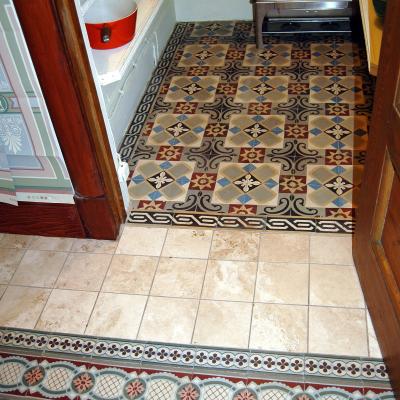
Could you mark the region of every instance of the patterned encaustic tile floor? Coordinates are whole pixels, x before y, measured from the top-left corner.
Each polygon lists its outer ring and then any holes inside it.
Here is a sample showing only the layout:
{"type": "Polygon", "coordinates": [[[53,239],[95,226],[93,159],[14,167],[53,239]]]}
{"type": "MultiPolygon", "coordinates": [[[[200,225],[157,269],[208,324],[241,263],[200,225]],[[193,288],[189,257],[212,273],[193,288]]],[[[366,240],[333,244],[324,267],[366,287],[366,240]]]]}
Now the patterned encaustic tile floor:
{"type": "Polygon", "coordinates": [[[219,22],[215,23],[178,23],[121,147],[121,154],[130,164],[132,173],[129,187],[132,209],[129,221],[133,223],[168,224],[185,226],[226,227],[347,233],[353,231],[356,208],[367,144],[368,128],[373,92],[364,51],[350,36],[330,35],[266,36],[263,50],[256,49],[251,22],[219,22]]]}

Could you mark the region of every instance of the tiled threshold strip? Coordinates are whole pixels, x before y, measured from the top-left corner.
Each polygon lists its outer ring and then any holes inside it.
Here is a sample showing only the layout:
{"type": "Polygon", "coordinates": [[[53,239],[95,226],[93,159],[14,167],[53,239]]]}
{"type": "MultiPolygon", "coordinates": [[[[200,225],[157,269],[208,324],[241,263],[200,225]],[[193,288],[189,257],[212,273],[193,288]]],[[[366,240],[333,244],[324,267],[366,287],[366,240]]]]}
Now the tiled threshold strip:
{"type": "MultiPolygon", "coordinates": [[[[225,72],[229,78],[221,78],[227,85],[236,86],[238,75],[248,76],[264,69],[271,73],[290,77],[293,86],[297,83],[308,86],[308,76],[337,75],[341,76],[348,74],[362,77],[366,103],[350,105],[335,104],[344,107],[337,115],[357,115],[359,119],[369,115],[372,99],[369,78],[365,68],[364,54],[360,48],[361,64],[357,65],[335,59],[340,52],[326,53],[327,57],[333,57],[331,65],[322,63],[318,68],[309,59],[310,46],[315,46],[314,42],[327,46],[336,42],[340,49],[342,38],[333,39],[326,36],[322,39],[305,37],[284,39],[293,47],[292,66],[268,66],[271,61],[257,61],[254,67],[244,67],[248,47],[255,43],[250,22],[230,22],[211,24],[210,32],[200,24],[177,24],[161,60],[150,81],[136,114],[120,148],[120,153],[134,172],[138,162],[143,164],[152,159],[157,166],[163,160],[172,160],[177,163],[196,160],[205,167],[192,175],[198,177],[202,171],[204,176],[216,175],[216,160],[238,162],[238,149],[221,148],[225,139],[221,133],[214,138],[205,137],[200,148],[178,147],[155,146],[151,138],[156,133],[150,130],[158,116],[167,112],[178,112],[164,97],[172,77],[195,73],[224,77],[225,72]],[[206,46],[210,43],[229,47],[225,67],[216,67],[213,61],[202,61],[203,67],[182,68],[180,54],[184,47],[206,46]],[[175,158],[169,158],[173,152],[175,158]]],[[[243,207],[243,212],[228,210],[224,207],[219,211],[209,203],[212,191],[202,190],[193,190],[195,183],[191,182],[190,196],[184,204],[159,201],[133,201],[133,207],[128,219],[129,223],[191,227],[222,228],[237,228],[263,230],[344,233],[353,233],[355,224],[354,215],[345,217],[326,217],[319,211],[314,216],[312,210],[301,209],[297,206],[303,201],[304,194],[280,192],[283,203],[287,202],[288,207],[276,207],[267,212],[245,214],[251,206],[243,207]]],[[[311,114],[330,115],[321,104],[309,104],[308,94],[293,92],[290,96],[290,102],[274,105],[272,114],[287,115],[287,122],[295,123],[307,130],[306,115],[311,114]],[[297,108],[297,113],[288,112],[288,107],[297,108]]],[[[301,145],[307,146],[308,140],[303,137],[295,140],[288,136],[285,140],[285,149],[272,150],[264,162],[282,153],[281,161],[294,165],[296,160],[312,164],[322,162],[324,150],[316,157],[300,152],[301,145]]],[[[227,125],[229,112],[235,112],[232,93],[222,95],[218,90],[216,100],[212,105],[214,111],[204,106],[199,107],[203,113],[192,114],[199,116],[210,114],[210,127],[221,122],[227,125]]],[[[305,179],[304,170],[293,169],[295,175],[305,179]]],[[[268,38],[268,44],[274,47],[281,39],[268,38]]],[[[197,107],[190,99],[188,103],[176,103],[180,105],[197,107]]],[[[355,164],[363,164],[364,151],[359,151],[361,158],[355,164]]],[[[247,107],[246,103],[239,113],[246,113],[247,107]]],[[[336,159],[340,170],[343,162],[336,159]]],[[[338,146],[346,146],[340,142],[338,146]]],[[[326,152],[336,151],[331,149],[326,152]]]]}
{"type": "Polygon", "coordinates": [[[247,351],[132,341],[60,334],[50,334],[37,331],[19,330],[2,328],[0,332],[0,392],[10,398],[108,399],[121,400],[128,399],[229,400],[313,400],[394,399],[382,360],[256,351],[247,351]]]}

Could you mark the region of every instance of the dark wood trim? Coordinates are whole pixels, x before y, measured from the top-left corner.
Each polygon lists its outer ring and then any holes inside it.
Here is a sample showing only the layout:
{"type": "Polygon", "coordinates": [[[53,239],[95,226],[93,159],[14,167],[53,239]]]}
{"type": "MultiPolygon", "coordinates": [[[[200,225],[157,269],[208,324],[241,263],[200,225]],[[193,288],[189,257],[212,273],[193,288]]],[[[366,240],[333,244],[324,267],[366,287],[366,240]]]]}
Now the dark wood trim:
{"type": "Polygon", "coordinates": [[[32,202],[19,202],[18,207],[6,204],[2,204],[0,208],[0,232],[33,235],[71,237],[84,238],[86,234],[81,222],[76,205],[72,204],[30,203],[32,202]]]}
{"type": "Polygon", "coordinates": [[[126,216],[118,179],[115,169],[105,126],[82,35],[74,2],[69,0],[13,0],[37,74],[72,182],[75,192],[75,200],[80,217],[88,237],[103,239],[115,239],[126,216]],[[92,210],[101,210],[101,214],[96,214],[92,210]]]}

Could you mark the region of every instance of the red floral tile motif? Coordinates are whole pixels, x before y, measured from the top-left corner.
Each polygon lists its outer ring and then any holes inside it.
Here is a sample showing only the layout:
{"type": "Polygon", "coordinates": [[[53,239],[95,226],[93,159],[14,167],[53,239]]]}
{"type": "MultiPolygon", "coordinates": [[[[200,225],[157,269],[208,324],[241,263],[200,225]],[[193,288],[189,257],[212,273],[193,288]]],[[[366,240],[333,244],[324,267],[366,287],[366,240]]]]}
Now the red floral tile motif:
{"type": "Polygon", "coordinates": [[[208,66],[193,66],[195,67],[190,67],[187,74],[189,76],[205,76],[208,74],[209,68],[208,66]]]}
{"type": "Polygon", "coordinates": [[[217,94],[228,95],[233,95],[236,93],[237,89],[237,84],[231,83],[219,83],[218,87],[217,88],[217,94]]]}
{"type": "Polygon", "coordinates": [[[270,103],[264,102],[266,103],[249,103],[248,110],[248,114],[253,115],[258,115],[260,114],[269,115],[271,114],[272,104],[270,103]]]}
{"type": "Polygon", "coordinates": [[[153,128],[154,123],[152,122],[150,123],[146,123],[142,131],[142,135],[145,136],[149,136],[153,128]]]}
{"type": "Polygon", "coordinates": [[[41,381],[42,382],[45,376],[45,371],[41,366],[37,366],[27,370],[24,374],[22,379],[24,384],[29,387],[38,385],[41,381]]]}
{"type": "Polygon", "coordinates": [[[77,393],[82,394],[86,393],[92,389],[95,383],[95,380],[93,375],[86,372],[85,372],[78,374],[72,381],[72,389],[77,393]]]}
{"type": "Polygon", "coordinates": [[[285,175],[281,175],[280,178],[280,192],[283,193],[289,193],[293,194],[296,193],[307,193],[307,183],[306,178],[305,176],[285,175]]]}
{"type": "Polygon", "coordinates": [[[138,205],[137,208],[138,210],[142,210],[155,211],[164,210],[166,203],[167,202],[161,201],[155,201],[145,200],[141,200],[138,205]]]}
{"type": "Polygon", "coordinates": [[[162,85],[161,86],[159,92],[159,94],[166,94],[168,92],[169,84],[164,84],[162,85]]]}
{"type": "Polygon", "coordinates": [[[228,131],[228,124],[218,123],[214,123],[208,125],[205,131],[205,137],[224,137],[227,135],[228,131]]]}
{"type": "Polygon", "coordinates": [[[286,124],[285,127],[285,138],[305,139],[308,138],[308,127],[307,125],[295,124],[286,124]]]}
{"type": "Polygon", "coordinates": [[[330,165],[351,165],[352,163],[353,158],[353,154],[351,150],[326,150],[325,153],[325,164],[330,165]]]}
{"type": "Polygon", "coordinates": [[[244,389],[239,391],[234,395],[233,400],[258,400],[256,393],[251,390],[247,389],[244,389]]]}
{"type": "Polygon", "coordinates": [[[200,398],[200,392],[199,388],[195,385],[190,383],[185,385],[180,389],[178,390],[178,394],[177,399],[182,400],[196,400],[200,398]]]}
{"type": "Polygon", "coordinates": [[[244,215],[256,215],[257,213],[257,206],[253,205],[230,205],[229,208],[229,214],[244,215]]]}
{"type": "Polygon", "coordinates": [[[309,94],[309,84],[307,83],[301,83],[297,82],[299,83],[290,83],[288,87],[288,92],[289,94],[304,95],[309,94]]]}
{"type": "Polygon", "coordinates": [[[345,76],[346,74],[346,67],[344,66],[326,66],[325,65],[324,70],[325,75],[332,76],[345,76]]]}
{"type": "Polygon", "coordinates": [[[183,147],[163,146],[161,146],[157,154],[156,159],[159,160],[178,161],[181,159],[183,151],[183,147]]]}
{"type": "Polygon", "coordinates": [[[350,111],[349,104],[342,104],[326,103],[325,106],[326,115],[350,116],[350,111]]]}
{"type": "Polygon", "coordinates": [[[350,220],[354,218],[355,214],[355,209],[349,208],[327,208],[326,211],[326,217],[332,218],[335,219],[348,219],[350,220]]]}
{"type": "Polygon", "coordinates": [[[265,67],[263,66],[256,66],[255,71],[255,75],[258,76],[272,76],[276,74],[276,67],[274,66],[265,67]]]}
{"type": "Polygon", "coordinates": [[[217,174],[203,173],[193,173],[189,187],[189,189],[200,190],[214,190],[216,182],[217,176],[217,174]]]}
{"type": "Polygon", "coordinates": [[[134,400],[140,397],[144,394],[146,390],[146,386],[145,382],[141,379],[134,379],[132,380],[127,382],[124,387],[123,392],[125,397],[130,400],[134,400]]]}
{"type": "Polygon", "coordinates": [[[292,51],[291,55],[292,59],[310,59],[311,57],[311,52],[308,50],[292,50],[292,51]]]}
{"type": "Polygon", "coordinates": [[[198,103],[194,103],[178,102],[175,107],[174,112],[174,113],[181,114],[195,114],[197,109],[198,103]]]}
{"type": "Polygon", "coordinates": [[[239,162],[259,163],[263,163],[265,158],[266,150],[265,148],[241,148],[239,156],[239,162]]]}
{"type": "Polygon", "coordinates": [[[202,37],[199,42],[202,44],[215,44],[219,43],[219,41],[217,37],[205,36],[207,37],[202,37]]]}
{"type": "Polygon", "coordinates": [[[243,60],[245,54],[244,50],[239,50],[235,48],[229,48],[228,52],[227,53],[226,59],[231,60],[243,60]]]}

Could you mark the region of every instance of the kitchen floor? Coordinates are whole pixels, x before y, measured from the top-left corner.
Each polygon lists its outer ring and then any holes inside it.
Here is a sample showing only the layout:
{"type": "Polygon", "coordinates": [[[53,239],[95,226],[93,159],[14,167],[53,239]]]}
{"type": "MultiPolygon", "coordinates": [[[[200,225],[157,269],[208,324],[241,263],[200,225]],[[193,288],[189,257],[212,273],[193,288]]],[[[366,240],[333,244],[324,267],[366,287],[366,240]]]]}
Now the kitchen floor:
{"type": "Polygon", "coordinates": [[[2,296],[0,302],[0,326],[56,332],[198,345],[279,351],[319,353],[346,356],[380,357],[380,352],[367,312],[351,255],[351,235],[264,232],[231,230],[198,230],[154,227],[140,227],[126,225],[118,242],[59,238],[32,237],[3,234],[0,243],[0,279],[2,296]]]}
{"type": "Polygon", "coordinates": [[[251,22],[178,23],[120,148],[122,158],[130,163],[132,173],[129,189],[132,206],[129,222],[134,223],[211,227],[235,227],[265,230],[274,229],[301,231],[352,233],[368,138],[368,128],[373,96],[373,84],[367,68],[367,61],[363,47],[349,35],[266,35],[264,49],[257,51],[251,22]]]}

